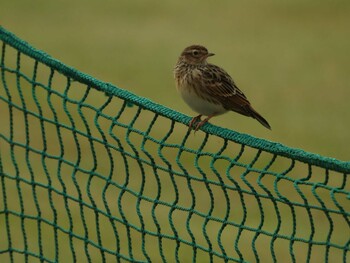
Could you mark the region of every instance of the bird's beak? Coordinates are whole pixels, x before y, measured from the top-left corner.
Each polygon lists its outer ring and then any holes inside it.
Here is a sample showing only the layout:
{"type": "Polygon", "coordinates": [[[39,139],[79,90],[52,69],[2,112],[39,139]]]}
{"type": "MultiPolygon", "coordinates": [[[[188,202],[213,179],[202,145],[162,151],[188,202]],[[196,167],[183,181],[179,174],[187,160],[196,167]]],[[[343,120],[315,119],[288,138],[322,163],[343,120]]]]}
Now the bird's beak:
{"type": "Polygon", "coordinates": [[[210,57],[216,55],[213,53],[208,53],[207,57],[210,57]]]}

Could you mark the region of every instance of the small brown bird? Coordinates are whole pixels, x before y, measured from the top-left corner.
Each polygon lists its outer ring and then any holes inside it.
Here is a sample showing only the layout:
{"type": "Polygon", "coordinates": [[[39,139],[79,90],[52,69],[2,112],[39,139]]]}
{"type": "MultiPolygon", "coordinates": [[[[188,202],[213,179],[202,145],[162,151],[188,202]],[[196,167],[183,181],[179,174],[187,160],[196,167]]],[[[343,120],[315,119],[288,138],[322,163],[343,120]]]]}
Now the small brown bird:
{"type": "Polygon", "coordinates": [[[265,128],[271,129],[269,123],[257,112],[253,109],[250,103],[244,94],[235,84],[233,80],[227,72],[221,68],[207,62],[207,58],[215,55],[209,52],[204,46],[198,45],[193,45],[184,49],[180,56],[174,69],[174,74],[177,89],[186,103],[196,112],[200,114],[192,119],[188,126],[196,131],[210,119],[215,116],[220,115],[228,111],[234,111],[243,115],[254,118],[262,124],[265,128]],[[200,120],[202,115],[208,116],[204,120],[200,120]],[[197,121],[201,121],[194,127],[197,121]]]}

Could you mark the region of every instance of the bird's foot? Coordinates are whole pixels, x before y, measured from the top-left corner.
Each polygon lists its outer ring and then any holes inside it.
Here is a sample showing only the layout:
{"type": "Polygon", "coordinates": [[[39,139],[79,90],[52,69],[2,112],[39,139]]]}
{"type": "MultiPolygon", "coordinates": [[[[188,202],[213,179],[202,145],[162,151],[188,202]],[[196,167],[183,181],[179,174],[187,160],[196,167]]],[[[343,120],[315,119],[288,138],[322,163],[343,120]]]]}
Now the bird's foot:
{"type": "Polygon", "coordinates": [[[189,128],[190,130],[194,128],[195,123],[199,120],[201,120],[201,116],[203,115],[199,115],[193,118],[192,119],[189,124],[189,128]]]}
{"type": "Polygon", "coordinates": [[[203,120],[199,122],[194,130],[195,130],[195,132],[197,131],[206,123],[213,117],[215,116],[215,114],[211,114],[213,115],[210,115],[206,118],[203,120]]]}

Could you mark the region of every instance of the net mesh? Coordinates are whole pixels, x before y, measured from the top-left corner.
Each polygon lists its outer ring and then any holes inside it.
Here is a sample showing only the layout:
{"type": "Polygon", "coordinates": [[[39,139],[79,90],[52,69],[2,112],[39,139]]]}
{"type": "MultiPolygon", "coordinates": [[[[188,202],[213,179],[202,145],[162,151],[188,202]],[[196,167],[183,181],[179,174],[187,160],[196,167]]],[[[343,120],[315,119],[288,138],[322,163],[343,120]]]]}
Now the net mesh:
{"type": "Polygon", "coordinates": [[[109,84],[95,79],[63,64],[31,46],[4,29],[0,28],[1,49],[0,124],[0,231],[2,239],[0,243],[0,262],[48,262],[115,262],[214,262],[222,261],[247,262],[345,262],[349,259],[349,185],[350,163],[309,153],[207,124],[195,136],[188,131],[189,117],[109,84]]]}

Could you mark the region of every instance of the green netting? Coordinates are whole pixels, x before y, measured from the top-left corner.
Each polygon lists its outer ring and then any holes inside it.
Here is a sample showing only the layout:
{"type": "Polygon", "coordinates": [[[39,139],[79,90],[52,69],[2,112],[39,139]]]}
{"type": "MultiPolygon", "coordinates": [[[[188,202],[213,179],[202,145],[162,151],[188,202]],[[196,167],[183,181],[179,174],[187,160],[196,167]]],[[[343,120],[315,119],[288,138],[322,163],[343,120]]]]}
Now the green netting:
{"type": "Polygon", "coordinates": [[[324,157],[207,124],[195,136],[189,133],[186,124],[190,121],[189,117],[75,70],[39,51],[1,28],[0,37],[2,41],[1,62],[0,117],[0,197],[0,262],[7,262],[108,262],[215,262],[224,261],[251,262],[347,262],[350,241],[349,216],[349,185],[350,163],[324,157]]]}

